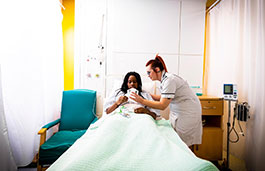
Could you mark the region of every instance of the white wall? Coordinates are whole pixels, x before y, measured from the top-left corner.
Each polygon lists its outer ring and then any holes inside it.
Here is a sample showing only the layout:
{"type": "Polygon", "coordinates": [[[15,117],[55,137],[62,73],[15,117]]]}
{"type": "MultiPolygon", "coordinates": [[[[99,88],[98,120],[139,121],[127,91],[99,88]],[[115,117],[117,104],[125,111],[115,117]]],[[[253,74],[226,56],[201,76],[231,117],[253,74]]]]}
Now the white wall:
{"type": "Polygon", "coordinates": [[[139,72],[142,76],[146,76],[145,71],[145,65],[147,61],[155,57],[155,54],[159,52],[164,59],[169,71],[173,73],[178,74],[188,81],[191,86],[202,86],[203,64],[204,31],[205,21],[205,0],[188,0],[184,1],[160,0],[151,0],[147,1],[135,0],[110,0],[108,5],[107,60],[107,76],[124,74],[128,71],[132,71],[133,70],[139,72]]]}
{"type": "Polygon", "coordinates": [[[190,86],[198,86],[202,87],[203,71],[204,30],[205,22],[205,0],[103,0],[96,0],[88,2],[84,0],[76,0],[76,47],[75,51],[76,55],[75,78],[75,88],[87,88],[96,89],[102,98],[108,95],[109,92],[117,80],[121,80],[128,71],[135,71],[141,74],[143,80],[143,84],[152,82],[146,75],[145,66],[147,61],[154,58],[156,53],[159,53],[165,61],[169,72],[177,74],[181,76],[189,82],[190,86]],[[100,41],[100,33],[102,26],[102,17],[104,14],[103,31],[103,38],[102,43],[104,47],[103,53],[97,48],[100,41]],[[100,54],[104,57],[102,65],[97,65],[100,54]],[[99,68],[96,72],[100,74],[100,77],[93,77],[95,70],[90,68],[99,68]],[[98,59],[90,59],[92,53],[98,59]],[[88,72],[93,76],[87,77],[88,72]],[[93,62],[86,62],[87,59],[93,62]]]}

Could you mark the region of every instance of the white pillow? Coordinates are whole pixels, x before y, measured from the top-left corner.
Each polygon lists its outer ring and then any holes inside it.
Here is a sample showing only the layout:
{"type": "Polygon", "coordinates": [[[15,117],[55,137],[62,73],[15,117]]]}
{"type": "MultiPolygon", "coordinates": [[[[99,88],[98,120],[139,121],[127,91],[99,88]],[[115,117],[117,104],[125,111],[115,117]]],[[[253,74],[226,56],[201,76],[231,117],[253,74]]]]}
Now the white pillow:
{"type": "Polygon", "coordinates": [[[121,86],[123,81],[123,77],[122,75],[118,75],[116,76],[109,76],[106,80],[106,98],[107,98],[118,89],[122,87],[121,86]]]}
{"type": "Polygon", "coordinates": [[[155,92],[156,86],[155,82],[151,81],[153,82],[146,82],[142,83],[142,90],[143,90],[149,93],[154,94],[155,92]]]}

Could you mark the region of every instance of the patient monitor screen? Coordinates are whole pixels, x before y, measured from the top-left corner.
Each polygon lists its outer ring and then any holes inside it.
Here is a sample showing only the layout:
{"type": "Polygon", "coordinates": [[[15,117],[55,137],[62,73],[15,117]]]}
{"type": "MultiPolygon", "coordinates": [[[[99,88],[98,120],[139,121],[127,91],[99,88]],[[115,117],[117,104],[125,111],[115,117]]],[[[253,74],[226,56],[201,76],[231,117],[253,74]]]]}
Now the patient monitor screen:
{"type": "Polygon", "coordinates": [[[233,85],[224,85],[224,94],[233,94],[233,85]]]}

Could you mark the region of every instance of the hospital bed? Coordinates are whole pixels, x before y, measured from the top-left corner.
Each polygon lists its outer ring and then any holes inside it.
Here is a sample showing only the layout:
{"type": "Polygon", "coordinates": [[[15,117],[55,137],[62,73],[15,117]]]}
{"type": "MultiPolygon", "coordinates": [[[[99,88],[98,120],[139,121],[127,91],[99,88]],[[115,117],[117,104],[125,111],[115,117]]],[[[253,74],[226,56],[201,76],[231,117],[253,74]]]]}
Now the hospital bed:
{"type": "Polygon", "coordinates": [[[80,138],[58,159],[48,168],[48,171],[60,171],[75,170],[80,171],[84,170],[89,171],[117,171],[121,170],[142,171],[177,171],[175,170],[192,171],[207,170],[212,171],[219,170],[210,162],[196,157],[185,143],[180,138],[171,126],[168,120],[154,120],[151,116],[144,114],[135,114],[132,107],[125,106],[121,106],[109,115],[105,115],[100,119],[89,127],[85,134],[80,138]]]}
{"type": "MultiPolygon", "coordinates": [[[[124,105],[118,108],[110,114],[103,114],[99,120],[89,126],[85,134],[81,137],[60,157],[48,168],[48,171],[58,171],[63,170],[80,171],[84,170],[89,171],[121,171],[125,170],[134,171],[172,171],[180,170],[191,171],[207,170],[212,171],[218,170],[211,162],[198,158],[180,138],[171,126],[170,122],[164,119],[158,120],[154,120],[151,116],[144,114],[135,114],[133,111],[133,106],[124,105]]],[[[113,76],[108,83],[106,90],[106,98],[116,89],[121,86],[123,76],[113,76]]],[[[158,92],[159,85],[155,82],[146,81],[150,78],[146,78],[142,77],[144,90],[154,94],[158,92]]],[[[103,112],[97,106],[97,111],[103,112]]],[[[105,100],[97,99],[101,102],[105,100]]],[[[96,103],[101,107],[103,106],[96,103]]]]}

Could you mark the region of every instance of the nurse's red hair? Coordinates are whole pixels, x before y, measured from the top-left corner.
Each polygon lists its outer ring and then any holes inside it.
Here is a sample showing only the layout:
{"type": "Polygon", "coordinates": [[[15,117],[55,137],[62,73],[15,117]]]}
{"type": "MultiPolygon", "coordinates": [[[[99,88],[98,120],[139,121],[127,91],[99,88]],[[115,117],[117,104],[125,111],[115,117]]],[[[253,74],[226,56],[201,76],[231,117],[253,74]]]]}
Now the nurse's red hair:
{"type": "Polygon", "coordinates": [[[165,70],[166,73],[167,71],[167,69],[165,64],[162,58],[162,57],[157,54],[156,55],[155,59],[150,60],[146,63],[146,67],[150,65],[151,65],[151,67],[155,72],[155,68],[157,67],[160,68],[161,71],[165,70]]]}

